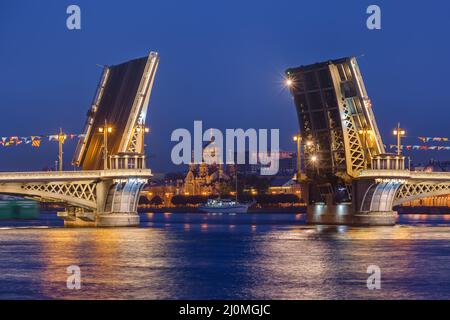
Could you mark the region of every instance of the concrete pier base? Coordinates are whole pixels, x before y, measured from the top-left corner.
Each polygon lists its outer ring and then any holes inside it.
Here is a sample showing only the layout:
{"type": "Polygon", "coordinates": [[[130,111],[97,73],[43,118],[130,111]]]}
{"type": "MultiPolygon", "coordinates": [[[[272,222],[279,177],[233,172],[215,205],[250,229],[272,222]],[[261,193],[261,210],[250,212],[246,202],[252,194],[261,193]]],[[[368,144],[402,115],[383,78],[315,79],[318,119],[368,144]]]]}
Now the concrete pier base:
{"type": "Polygon", "coordinates": [[[387,212],[374,212],[356,213],[353,218],[353,224],[363,226],[391,226],[395,225],[398,216],[397,212],[393,211],[389,211],[387,212]]]}
{"type": "Polygon", "coordinates": [[[328,205],[322,204],[317,204],[313,205],[308,205],[307,208],[306,222],[309,224],[315,224],[338,225],[348,225],[352,223],[352,218],[353,212],[351,204],[328,205]]]}
{"type": "Polygon", "coordinates": [[[140,216],[136,213],[111,213],[94,215],[87,217],[86,214],[72,214],[65,212],[61,212],[63,213],[58,213],[58,216],[64,219],[64,226],[74,228],[99,227],[134,227],[139,226],[140,220],[140,216]]]}
{"type": "Polygon", "coordinates": [[[124,213],[116,214],[112,213],[110,214],[98,215],[97,218],[96,225],[99,227],[133,227],[138,226],[140,222],[140,216],[136,213],[124,213]]]}
{"type": "Polygon", "coordinates": [[[354,213],[352,204],[324,205],[326,204],[316,204],[314,205],[309,205],[307,208],[306,223],[311,224],[338,225],[367,226],[391,226],[396,224],[397,216],[398,216],[397,212],[392,211],[386,212],[374,212],[354,213]]]}

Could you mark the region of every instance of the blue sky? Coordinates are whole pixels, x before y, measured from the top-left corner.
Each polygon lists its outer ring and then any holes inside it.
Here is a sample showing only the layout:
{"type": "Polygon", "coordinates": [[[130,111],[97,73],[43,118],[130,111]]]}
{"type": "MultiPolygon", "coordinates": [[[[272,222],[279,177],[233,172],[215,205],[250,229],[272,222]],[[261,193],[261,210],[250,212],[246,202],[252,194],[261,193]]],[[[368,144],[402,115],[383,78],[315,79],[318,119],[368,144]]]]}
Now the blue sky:
{"type": "MultiPolygon", "coordinates": [[[[281,147],[286,150],[296,149],[290,138],[299,129],[292,99],[282,85],[282,74],[286,68],[351,55],[365,55],[358,60],[385,144],[395,143],[390,131],[399,120],[408,132],[407,144],[420,144],[416,136],[449,136],[450,96],[448,75],[450,71],[449,13],[450,5],[442,1],[410,2],[407,6],[404,1],[237,1],[233,0],[165,1],[126,1],[72,0],[22,1],[0,1],[0,136],[57,133],[59,126],[72,133],[81,132],[101,71],[95,64],[114,64],[145,55],[151,50],[159,52],[161,59],[151,99],[148,120],[152,132],[147,138],[148,152],[151,156],[149,163],[153,171],[181,170],[170,163],[170,133],[177,128],[193,128],[193,120],[203,120],[204,127],[233,128],[280,128],[281,147]],[[366,7],[371,4],[380,5],[382,12],[382,30],[366,29],[366,7]],[[71,31],[66,28],[66,7],[75,3],[81,7],[81,30],[71,31]]],[[[41,169],[55,164],[58,144],[46,141],[39,149],[26,146],[0,148],[0,170],[41,169]]],[[[414,159],[422,161],[429,158],[450,160],[450,152],[422,152],[410,152],[414,159]]],[[[65,161],[71,160],[75,142],[68,142],[65,147],[65,161]]]]}

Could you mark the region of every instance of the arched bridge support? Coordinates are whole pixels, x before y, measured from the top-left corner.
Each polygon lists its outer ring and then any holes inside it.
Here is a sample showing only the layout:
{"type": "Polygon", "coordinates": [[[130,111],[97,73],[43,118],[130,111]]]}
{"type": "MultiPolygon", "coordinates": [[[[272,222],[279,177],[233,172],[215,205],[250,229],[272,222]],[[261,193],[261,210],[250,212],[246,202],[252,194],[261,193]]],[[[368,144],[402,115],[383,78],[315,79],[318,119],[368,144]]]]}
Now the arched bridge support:
{"type": "Polygon", "coordinates": [[[406,170],[363,170],[356,179],[352,180],[352,196],[351,203],[331,204],[316,204],[308,206],[307,217],[307,222],[315,224],[342,224],[353,225],[374,226],[395,225],[398,215],[393,208],[405,202],[411,201],[422,198],[450,194],[450,173],[442,173],[414,172],[406,170]]]}
{"type": "Polygon", "coordinates": [[[450,173],[430,172],[414,172],[406,170],[366,170],[361,172],[359,177],[353,181],[353,195],[354,213],[353,222],[358,224],[369,225],[392,225],[396,223],[397,214],[393,208],[405,202],[427,197],[450,194],[450,173]]]}

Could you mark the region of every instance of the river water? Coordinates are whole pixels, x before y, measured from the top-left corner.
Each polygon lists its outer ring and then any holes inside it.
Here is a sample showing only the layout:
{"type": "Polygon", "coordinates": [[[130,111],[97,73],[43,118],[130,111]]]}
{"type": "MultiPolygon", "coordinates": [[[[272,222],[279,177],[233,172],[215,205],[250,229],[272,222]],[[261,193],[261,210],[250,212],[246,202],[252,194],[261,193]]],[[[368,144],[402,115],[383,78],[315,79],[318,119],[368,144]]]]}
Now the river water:
{"type": "Polygon", "coordinates": [[[35,221],[0,221],[0,299],[246,299],[450,299],[450,215],[402,215],[397,226],[364,228],[339,226],[333,227],[305,225],[303,214],[264,214],[224,215],[143,213],[141,228],[107,229],[65,229],[55,213],[42,213],[40,219],[35,221]],[[367,269],[372,264],[381,269],[381,289],[369,290],[366,284],[368,276],[367,269]],[[80,268],[81,286],[79,290],[67,288],[67,268],[74,265],[80,268]]]}

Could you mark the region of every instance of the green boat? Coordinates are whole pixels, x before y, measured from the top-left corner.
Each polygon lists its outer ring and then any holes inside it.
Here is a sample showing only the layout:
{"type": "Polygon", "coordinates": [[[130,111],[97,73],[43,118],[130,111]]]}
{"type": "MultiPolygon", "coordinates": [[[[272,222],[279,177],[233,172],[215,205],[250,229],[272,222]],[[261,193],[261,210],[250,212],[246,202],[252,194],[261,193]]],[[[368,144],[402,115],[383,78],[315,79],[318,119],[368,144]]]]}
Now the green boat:
{"type": "Polygon", "coordinates": [[[37,219],[39,216],[39,207],[37,202],[32,200],[20,199],[15,200],[0,200],[0,219],[4,220],[9,219],[37,219]]]}

